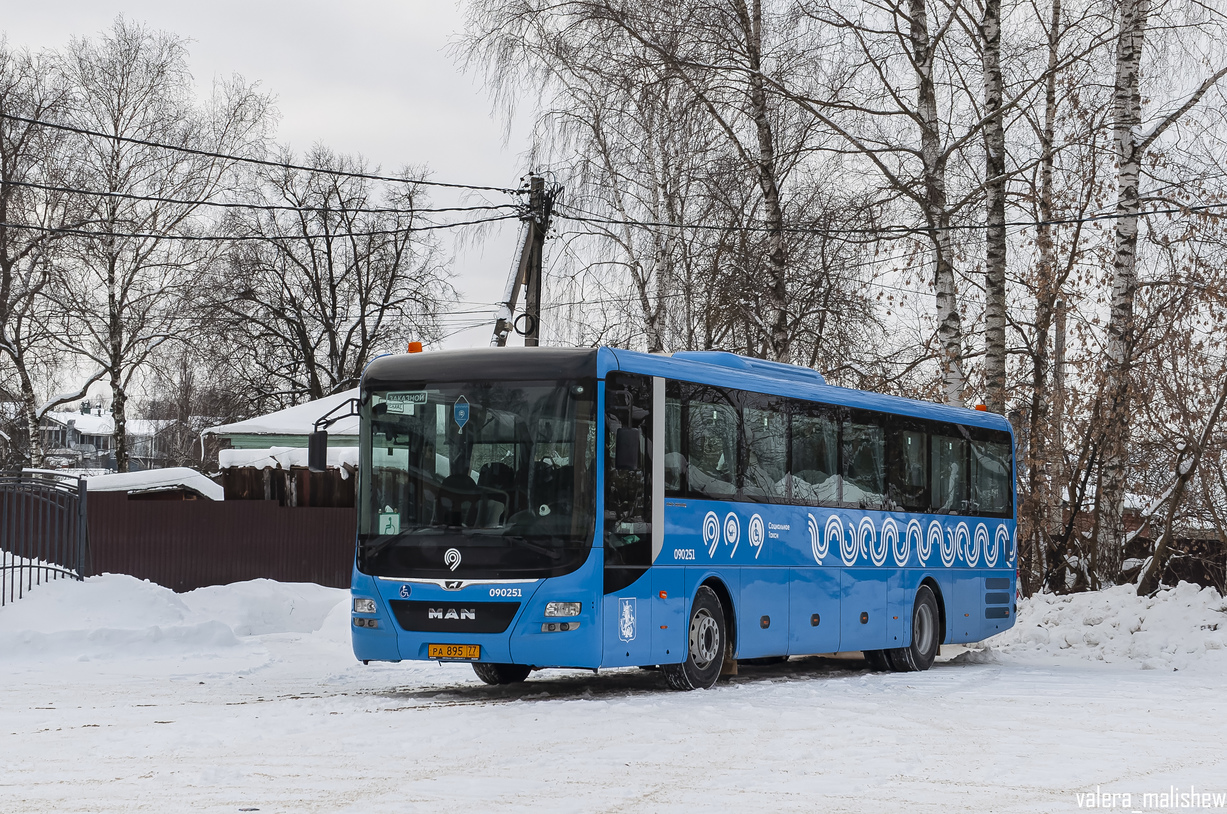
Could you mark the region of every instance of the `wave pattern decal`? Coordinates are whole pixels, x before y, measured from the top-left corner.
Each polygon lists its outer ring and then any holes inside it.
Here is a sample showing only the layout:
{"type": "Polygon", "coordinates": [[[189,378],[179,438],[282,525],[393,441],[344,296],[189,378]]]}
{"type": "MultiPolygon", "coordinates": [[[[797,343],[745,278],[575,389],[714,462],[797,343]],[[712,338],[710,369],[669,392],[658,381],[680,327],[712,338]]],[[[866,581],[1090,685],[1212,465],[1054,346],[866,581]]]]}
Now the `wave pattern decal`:
{"type": "Polygon", "coordinates": [[[807,528],[811,541],[811,548],[815,560],[819,565],[829,555],[829,539],[822,535],[819,526],[818,519],[811,513],[807,513],[807,528]]]}
{"type": "Polygon", "coordinates": [[[826,532],[829,543],[833,533],[836,537],[842,561],[846,566],[855,564],[858,552],[856,542],[851,536],[844,533],[843,523],[838,515],[831,515],[826,524],[826,532]]]}
{"type": "Polygon", "coordinates": [[[762,505],[744,506],[727,502],[696,501],[688,506],[671,504],[666,513],[667,539],[661,557],[664,561],[771,565],[800,565],[804,563],[858,567],[922,567],[1014,569],[1018,553],[1017,533],[1013,519],[985,519],[950,516],[892,513],[851,509],[834,510],[762,505]]]}

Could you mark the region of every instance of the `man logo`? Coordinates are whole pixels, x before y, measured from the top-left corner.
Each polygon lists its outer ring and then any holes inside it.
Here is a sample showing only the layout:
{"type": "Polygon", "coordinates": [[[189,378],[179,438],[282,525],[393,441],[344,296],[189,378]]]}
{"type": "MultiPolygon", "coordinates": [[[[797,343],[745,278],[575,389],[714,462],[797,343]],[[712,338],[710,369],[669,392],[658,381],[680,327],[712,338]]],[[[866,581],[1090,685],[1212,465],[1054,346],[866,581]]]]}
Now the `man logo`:
{"type": "Polygon", "coordinates": [[[460,590],[463,586],[463,581],[459,580],[448,580],[443,582],[443,590],[452,591],[460,590]]]}
{"type": "Polygon", "coordinates": [[[475,620],[475,609],[460,608],[458,612],[455,607],[451,608],[428,608],[428,619],[453,620],[459,621],[464,620],[475,620]]]}

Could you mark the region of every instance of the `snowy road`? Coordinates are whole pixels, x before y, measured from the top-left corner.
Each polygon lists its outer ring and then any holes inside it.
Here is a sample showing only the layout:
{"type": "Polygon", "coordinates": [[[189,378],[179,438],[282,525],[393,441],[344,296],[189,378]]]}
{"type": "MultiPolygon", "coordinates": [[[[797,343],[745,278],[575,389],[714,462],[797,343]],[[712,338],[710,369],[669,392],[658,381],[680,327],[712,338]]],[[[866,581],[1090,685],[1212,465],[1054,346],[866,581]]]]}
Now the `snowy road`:
{"type": "MultiPolygon", "coordinates": [[[[177,597],[150,585],[105,618],[88,618],[101,599],[134,588],[121,577],[54,587],[0,612],[0,812],[112,812],[158,811],[364,812],[447,811],[1077,811],[1079,792],[1130,792],[1139,811],[1143,792],[1227,790],[1227,751],[1222,747],[1227,703],[1221,600],[1192,591],[1189,608],[1142,609],[1140,630],[1089,637],[1084,608],[1035,610],[1019,624],[1044,638],[1013,633],[990,654],[944,660],[923,674],[872,674],[857,660],[810,658],[770,667],[742,667],[742,674],[709,692],[669,693],[656,673],[628,669],[593,675],[545,671],[513,689],[485,687],[462,665],[407,664],[364,667],[351,660],[344,595],[309,586],[247,585],[239,595],[227,587],[177,597]],[[1196,632],[1182,638],[1162,629],[1170,616],[1196,632]],[[1140,649],[1147,631],[1171,645],[1140,649]],[[288,622],[277,614],[288,600],[299,615],[288,622]]],[[[1114,625],[1097,611],[1088,630],[1114,625]]]]}

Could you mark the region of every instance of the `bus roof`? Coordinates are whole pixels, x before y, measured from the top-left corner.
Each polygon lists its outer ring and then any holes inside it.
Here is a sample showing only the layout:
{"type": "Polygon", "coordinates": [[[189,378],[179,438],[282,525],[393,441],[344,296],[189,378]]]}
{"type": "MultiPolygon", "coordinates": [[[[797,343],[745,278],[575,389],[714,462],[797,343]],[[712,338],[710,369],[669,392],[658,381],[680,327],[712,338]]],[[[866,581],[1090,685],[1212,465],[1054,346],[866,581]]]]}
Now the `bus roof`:
{"type": "Polygon", "coordinates": [[[766,361],[724,352],[681,352],[674,356],[603,347],[597,348],[486,348],[389,355],[372,360],[363,375],[363,389],[399,387],[403,381],[441,381],[497,379],[568,379],[595,375],[602,379],[611,371],[625,371],[787,397],[794,397],[858,408],[1013,432],[1007,420],[1001,415],[925,401],[863,391],[827,384],[818,372],[804,367],[766,361]]]}
{"type": "Polygon", "coordinates": [[[603,378],[610,371],[619,370],[788,397],[794,397],[876,411],[1012,432],[1012,427],[1004,416],[983,411],[830,385],[815,371],[802,367],[755,360],[748,366],[739,360],[748,360],[735,354],[689,352],[673,356],[609,348],[599,348],[599,376],[603,378]]]}

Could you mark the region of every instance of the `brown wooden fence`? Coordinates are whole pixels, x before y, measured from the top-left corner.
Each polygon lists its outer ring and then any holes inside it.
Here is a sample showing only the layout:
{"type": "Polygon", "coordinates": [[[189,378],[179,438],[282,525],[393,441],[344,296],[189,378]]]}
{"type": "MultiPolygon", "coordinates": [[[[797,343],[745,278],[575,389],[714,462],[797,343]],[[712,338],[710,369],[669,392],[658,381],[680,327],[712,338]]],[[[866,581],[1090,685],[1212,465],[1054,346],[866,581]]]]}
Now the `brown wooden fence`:
{"type": "Polygon", "coordinates": [[[207,586],[259,578],[291,582],[312,582],[333,587],[349,587],[353,560],[356,517],[354,508],[289,508],[267,500],[213,501],[206,500],[168,501],[130,499],[126,493],[95,492],[89,495],[88,524],[92,573],[123,573],[146,579],[180,592],[207,586]]]}

